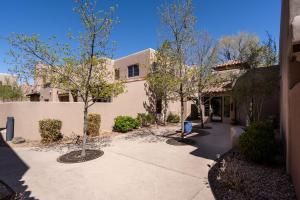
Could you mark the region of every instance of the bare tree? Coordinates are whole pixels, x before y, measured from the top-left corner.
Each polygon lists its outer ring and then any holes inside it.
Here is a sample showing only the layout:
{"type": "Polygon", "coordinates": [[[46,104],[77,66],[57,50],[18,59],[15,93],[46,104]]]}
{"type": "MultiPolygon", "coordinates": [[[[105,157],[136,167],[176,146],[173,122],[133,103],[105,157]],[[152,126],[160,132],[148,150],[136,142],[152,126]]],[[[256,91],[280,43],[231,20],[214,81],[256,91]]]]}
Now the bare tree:
{"type": "Polygon", "coordinates": [[[70,38],[79,42],[79,47],[75,50],[71,48],[69,44],[62,44],[54,42],[55,36],[48,43],[41,41],[38,35],[29,36],[22,34],[13,34],[8,39],[11,49],[10,53],[12,61],[15,65],[13,71],[23,78],[29,80],[37,76],[43,77],[52,84],[50,86],[74,92],[81,98],[84,104],[83,133],[83,143],[81,156],[86,157],[85,153],[87,134],[87,117],[89,108],[95,103],[97,98],[102,97],[108,97],[115,96],[123,92],[124,88],[122,82],[114,82],[112,78],[112,70],[108,68],[110,64],[110,43],[109,38],[113,25],[117,21],[114,15],[115,11],[114,5],[107,10],[99,10],[95,1],[87,0],[75,0],[76,6],[74,10],[79,14],[84,30],[78,37],[69,34],[70,38]]]}
{"type": "Polygon", "coordinates": [[[198,110],[200,115],[200,119],[202,128],[204,128],[203,113],[201,105],[206,103],[201,101],[205,98],[203,98],[203,90],[207,87],[216,83],[217,79],[216,75],[212,75],[212,68],[216,65],[217,61],[217,44],[209,34],[208,32],[204,31],[196,34],[196,39],[194,53],[195,65],[197,68],[198,82],[197,87],[198,85],[198,110]]]}
{"type": "Polygon", "coordinates": [[[188,53],[194,41],[194,30],[195,26],[196,18],[194,14],[194,8],[192,4],[192,0],[179,0],[169,4],[165,4],[161,7],[159,11],[162,24],[165,31],[165,37],[170,43],[171,48],[175,64],[173,66],[174,76],[178,82],[178,89],[173,92],[177,93],[178,98],[181,104],[181,137],[184,138],[184,104],[190,96],[194,96],[197,92],[194,84],[196,80],[196,74],[193,74],[194,69],[189,66],[189,58],[188,53]]]}
{"type": "Polygon", "coordinates": [[[259,44],[259,38],[254,34],[249,33],[245,32],[241,32],[235,35],[225,36],[223,36],[219,41],[218,48],[218,52],[219,56],[218,57],[220,62],[225,62],[229,60],[237,60],[242,61],[243,57],[251,52],[251,48],[256,45],[259,44]]]}

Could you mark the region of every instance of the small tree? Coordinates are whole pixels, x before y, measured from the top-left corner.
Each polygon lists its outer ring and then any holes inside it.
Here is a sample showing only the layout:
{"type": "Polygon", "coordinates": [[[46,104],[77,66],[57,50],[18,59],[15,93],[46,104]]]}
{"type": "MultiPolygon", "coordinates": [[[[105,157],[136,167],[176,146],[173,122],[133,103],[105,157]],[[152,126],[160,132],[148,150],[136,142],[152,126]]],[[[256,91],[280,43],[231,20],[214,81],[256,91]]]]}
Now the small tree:
{"type": "Polygon", "coordinates": [[[174,75],[173,70],[174,60],[169,41],[165,41],[157,50],[155,53],[154,63],[150,66],[150,72],[147,77],[147,81],[149,86],[150,87],[156,101],[161,99],[163,106],[163,111],[164,115],[163,118],[164,124],[166,123],[167,111],[169,101],[175,100],[173,92],[178,84],[176,79],[174,79],[174,75]]]}
{"type": "Polygon", "coordinates": [[[197,95],[197,89],[196,85],[197,81],[196,69],[194,67],[190,67],[190,63],[189,52],[194,41],[194,28],[196,20],[194,13],[194,9],[192,4],[192,0],[181,0],[170,4],[166,4],[161,7],[160,12],[161,21],[166,34],[165,36],[170,43],[170,48],[172,52],[172,56],[174,64],[172,69],[173,73],[178,85],[174,91],[174,93],[180,101],[181,107],[181,138],[185,137],[184,136],[184,101],[185,103],[189,97],[197,95]]]}
{"type": "Polygon", "coordinates": [[[108,11],[100,10],[97,9],[96,2],[88,0],[75,0],[76,6],[74,10],[79,14],[84,30],[77,38],[70,34],[70,38],[79,41],[79,47],[76,49],[71,49],[69,44],[62,44],[54,42],[55,37],[50,38],[50,43],[42,42],[38,35],[28,36],[21,34],[13,34],[7,39],[12,48],[10,54],[15,65],[14,71],[26,80],[31,79],[36,76],[43,77],[51,83],[52,87],[63,89],[77,94],[82,100],[84,104],[83,131],[83,143],[81,157],[85,156],[85,149],[87,136],[88,120],[88,109],[96,102],[95,100],[100,97],[110,97],[115,96],[123,92],[124,88],[122,82],[114,82],[112,76],[112,70],[107,68],[110,64],[109,39],[113,24],[117,21],[114,16],[115,10],[114,6],[110,7],[108,11]]]}
{"type": "Polygon", "coordinates": [[[0,99],[3,101],[17,101],[25,99],[21,88],[16,82],[9,82],[9,80],[6,80],[4,84],[2,82],[0,85],[0,99]]]}

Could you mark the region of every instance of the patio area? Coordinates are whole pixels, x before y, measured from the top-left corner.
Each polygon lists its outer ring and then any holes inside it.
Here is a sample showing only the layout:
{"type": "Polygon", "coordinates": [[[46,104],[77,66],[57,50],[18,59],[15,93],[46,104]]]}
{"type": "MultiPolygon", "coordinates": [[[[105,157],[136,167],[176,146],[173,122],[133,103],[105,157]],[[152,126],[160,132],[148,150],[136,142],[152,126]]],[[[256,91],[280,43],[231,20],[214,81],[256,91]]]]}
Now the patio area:
{"type": "Polygon", "coordinates": [[[156,128],[129,133],[113,137],[103,149],[104,155],[98,159],[83,163],[73,164],[62,164],[55,161],[59,155],[68,150],[67,148],[60,151],[52,150],[38,150],[31,148],[11,148],[1,147],[0,154],[0,180],[2,180],[12,187],[17,191],[22,192],[27,191],[26,195],[32,199],[119,199],[150,199],[148,200],[159,199],[197,200],[204,199],[214,199],[213,195],[210,189],[207,178],[209,169],[217,155],[228,151],[231,147],[230,139],[229,135],[230,125],[221,123],[207,124],[213,128],[202,130],[206,132],[192,133],[189,137],[197,141],[197,145],[191,146],[173,146],[165,143],[167,137],[179,127],[156,128]]]}

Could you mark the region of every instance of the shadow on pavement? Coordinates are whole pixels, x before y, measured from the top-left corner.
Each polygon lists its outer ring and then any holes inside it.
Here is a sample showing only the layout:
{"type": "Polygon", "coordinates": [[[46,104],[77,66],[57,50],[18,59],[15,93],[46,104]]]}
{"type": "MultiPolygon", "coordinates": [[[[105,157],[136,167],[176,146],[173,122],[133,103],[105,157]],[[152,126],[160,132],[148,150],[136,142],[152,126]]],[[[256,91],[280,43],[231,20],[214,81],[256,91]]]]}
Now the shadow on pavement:
{"type": "Polygon", "coordinates": [[[194,146],[198,148],[191,152],[189,153],[195,156],[201,157],[206,159],[215,160],[230,149],[231,148],[229,138],[229,129],[224,124],[220,123],[218,124],[210,124],[208,129],[201,129],[199,124],[193,125],[193,132],[197,134],[192,135],[187,137],[187,138],[195,140],[198,143],[194,146]]]}
{"type": "Polygon", "coordinates": [[[0,199],[30,199],[34,200],[38,198],[31,197],[31,191],[27,191],[28,186],[22,180],[23,175],[26,173],[29,168],[29,167],[17,154],[10,146],[5,143],[1,135],[0,136],[0,183],[2,190],[0,190],[0,199]],[[8,191],[8,196],[5,195],[6,197],[3,196],[4,190],[8,191]],[[1,195],[1,191],[2,193],[2,198],[1,195]]]}

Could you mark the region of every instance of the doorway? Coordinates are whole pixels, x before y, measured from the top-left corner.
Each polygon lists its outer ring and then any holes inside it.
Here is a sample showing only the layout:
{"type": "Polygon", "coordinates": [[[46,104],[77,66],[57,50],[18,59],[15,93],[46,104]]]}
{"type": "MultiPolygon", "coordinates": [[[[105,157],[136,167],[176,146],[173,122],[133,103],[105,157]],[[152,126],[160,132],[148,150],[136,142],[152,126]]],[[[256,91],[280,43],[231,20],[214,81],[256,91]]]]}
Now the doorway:
{"type": "Polygon", "coordinates": [[[211,121],[216,122],[222,122],[222,97],[214,97],[212,98],[211,99],[211,107],[212,111],[211,116],[211,121]]]}

